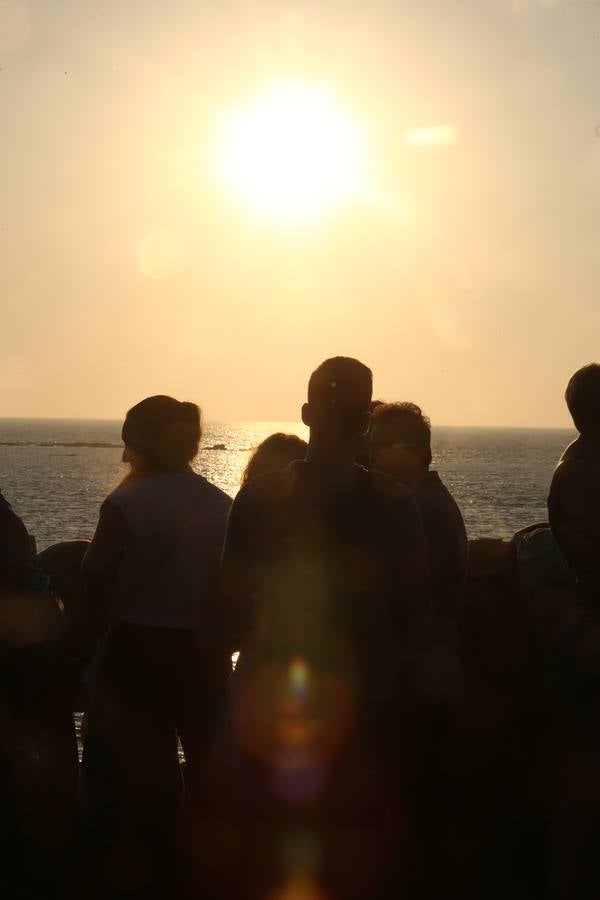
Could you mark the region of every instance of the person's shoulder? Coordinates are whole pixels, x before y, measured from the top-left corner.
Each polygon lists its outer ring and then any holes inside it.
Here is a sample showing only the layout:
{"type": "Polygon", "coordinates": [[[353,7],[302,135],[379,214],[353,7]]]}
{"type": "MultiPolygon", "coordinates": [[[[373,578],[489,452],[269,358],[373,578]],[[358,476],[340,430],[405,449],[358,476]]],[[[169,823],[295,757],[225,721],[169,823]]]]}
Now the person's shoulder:
{"type": "Polygon", "coordinates": [[[414,488],[414,492],[417,496],[419,493],[426,494],[437,494],[450,493],[436,470],[426,470],[421,474],[416,483],[414,488]]]}
{"type": "Polygon", "coordinates": [[[566,465],[577,463],[585,462],[586,458],[584,442],[581,435],[573,441],[567,447],[562,454],[558,463],[557,469],[566,465]]]}
{"type": "Polygon", "coordinates": [[[552,487],[555,490],[567,485],[574,485],[591,480],[597,480],[600,476],[600,468],[594,459],[587,454],[581,436],[569,445],[562,455],[553,474],[552,487]]]}
{"type": "Polygon", "coordinates": [[[3,513],[8,516],[16,518],[20,518],[10,503],[0,491],[0,513],[3,513]]]}
{"type": "Polygon", "coordinates": [[[393,541],[398,540],[419,550],[425,548],[425,541],[422,517],[414,495],[411,490],[392,477],[388,475],[371,470],[368,475],[378,500],[379,512],[387,530],[389,539],[393,541]]]}
{"type": "Polygon", "coordinates": [[[102,511],[117,509],[126,514],[131,510],[146,506],[146,504],[161,496],[161,488],[164,488],[164,478],[170,476],[156,475],[145,475],[138,477],[128,478],[111,491],[100,506],[102,511]]]}
{"type": "Polygon", "coordinates": [[[561,510],[565,512],[569,510],[579,513],[584,509],[590,510],[597,507],[600,485],[600,466],[585,458],[573,458],[559,464],[554,473],[548,495],[548,505],[551,526],[558,524],[557,516],[561,510]]]}
{"type": "Polygon", "coordinates": [[[26,527],[23,521],[13,508],[6,498],[0,493],[0,520],[3,524],[3,527],[10,528],[27,533],[26,527]]]}
{"type": "Polygon", "coordinates": [[[7,499],[0,492],[0,516],[7,518],[17,516],[7,499]]]}
{"type": "Polygon", "coordinates": [[[296,482],[298,474],[296,463],[292,464],[286,468],[262,474],[248,481],[239,491],[235,499],[236,504],[248,504],[252,505],[273,504],[285,501],[290,495],[296,482]]]}
{"type": "Polygon", "coordinates": [[[124,481],[115,488],[107,495],[102,504],[102,507],[112,507],[119,508],[128,503],[132,497],[135,497],[140,491],[140,483],[142,479],[137,478],[124,481]]]}
{"type": "Polygon", "coordinates": [[[224,491],[204,476],[197,473],[192,473],[192,477],[199,490],[203,492],[215,509],[221,508],[226,511],[229,509],[232,503],[232,498],[224,491]]]}
{"type": "Polygon", "coordinates": [[[367,474],[376,493],[382,498],[410,505],[414,505],[414,498],[410,490],[393,477],[375,470],[371,470],[367,474]]]}
{"type": "Polygon", "coordinates": [[[449,508],[459,508],[454,496],[437,471],[431,470],[424,473],[415,485],[414,493],[418,503],[426,502],[441,504],[449,508]]]}
{"type": "Polygon", "coordinates": [[[103,523],[112,522],[116,519],[126,521],[131,495],[131,491],[126,489],[129,485],[122,485],[113,490],[102,502],[100,506],[100,515],[103,523]]]}

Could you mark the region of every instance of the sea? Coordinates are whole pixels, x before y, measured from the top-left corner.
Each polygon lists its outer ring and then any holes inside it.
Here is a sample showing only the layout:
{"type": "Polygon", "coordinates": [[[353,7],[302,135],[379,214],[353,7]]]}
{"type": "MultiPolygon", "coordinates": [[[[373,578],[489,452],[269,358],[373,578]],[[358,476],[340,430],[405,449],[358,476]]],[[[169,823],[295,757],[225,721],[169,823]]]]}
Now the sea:
{"type": "MultiPolygon", "coordinates": [[[[0,490],[18,512],[41,549],[62,540],[92,537],[101,503],[128,471],[122,460],[121,422],[108,420],[0,419],[0,490]]],[[[546,500],[553,469],[564,448],[576,435],[570,429],[446,427],[436,427],[432,434],[433,464],[461,507],[469,538],[489,537],[510,538],[520,527],[547,520],[546,500]]],[[[280,431],[307,436],[303,424],[286,422],[206,423],[200,451],[193,467],[233,497],[239,488],[241,476],[252,449],[269,434],[280,431]]]]}

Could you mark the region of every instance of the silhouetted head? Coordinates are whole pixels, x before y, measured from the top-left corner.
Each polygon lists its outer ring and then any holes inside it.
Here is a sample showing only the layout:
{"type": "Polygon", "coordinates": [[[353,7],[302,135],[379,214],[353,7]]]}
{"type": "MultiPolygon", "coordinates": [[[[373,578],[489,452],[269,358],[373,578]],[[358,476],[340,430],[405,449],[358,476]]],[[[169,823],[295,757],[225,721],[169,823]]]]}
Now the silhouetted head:
{"type": "Polygon", "coordinates": [[[200,411],[198,406],[189,402],[181,402],[167,396],[160,395],[147,398],[128,410],[122,431],[122,438],[125,445],[123,461],[131,464],[133,473],[143,473],[176,472],[185,470],[198,452],[201,434],[200,411]]]}
{"type": "Polygon", "coordinates": [[[325,361],[311,374],[308,387],[308,402],[302,407],[302,420],[311,429],[311,442],[316,438],[323,443],[351,446],[354,442],[358,442],[369,426],[372,389],[372,371],[356,359],[344,357],[335,357],[325,361]]]}
{"type": "Polygon", "coordinates": [[[431,446],[431,430],[430,421],[416,404],[409,402],[381,404],[374,410],[371,425],[371,464],[373,468],[391,475],[409,486],[415,483],[422,473],[428,469],[432,461],[431,446]]]}
{"type": "Polygon", "coordinates": [[[572,375],[568,383],[565,394],[565,399],[576,428],[581,433],[588,433],[600,428],[600,364],[592,363],[580,369],[572,375]]]}
{"type": "Polygon", "coordinates": [[[243,473],[242,484],[262,474],[287,467],[292,461],[305,459],[308,445],[302,438],[292,434],[285,434],[280,432],[271,435],[261,442],[254,450],[243,473]]]}

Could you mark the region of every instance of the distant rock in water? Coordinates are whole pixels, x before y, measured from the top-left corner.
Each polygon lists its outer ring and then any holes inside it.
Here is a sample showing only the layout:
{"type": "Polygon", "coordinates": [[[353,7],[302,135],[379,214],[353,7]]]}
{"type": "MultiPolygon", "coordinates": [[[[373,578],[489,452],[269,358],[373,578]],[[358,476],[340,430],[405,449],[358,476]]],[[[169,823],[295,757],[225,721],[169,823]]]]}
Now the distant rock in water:
{"type": "MultiPolygon", "coordinates": [[[[24,447],[59,448],[81,448],[122,449],[123,443],[105,442],[73,441],[0,441],[0,447],[24,447]]],[[[217,451],[227,451],[229,448],[223,443],[216,443],[216,444],[203,447],[200,450],[217,451]]]]}
{"type": "Polygon", "coordinates": [[[100,448],[105,449],[122,448],[122,443],[100,442],[60,442],[54,441],[52,442],[41,442],[37,444],[37,446],[44,447],[62,447],[85,448],[100,448]]]}

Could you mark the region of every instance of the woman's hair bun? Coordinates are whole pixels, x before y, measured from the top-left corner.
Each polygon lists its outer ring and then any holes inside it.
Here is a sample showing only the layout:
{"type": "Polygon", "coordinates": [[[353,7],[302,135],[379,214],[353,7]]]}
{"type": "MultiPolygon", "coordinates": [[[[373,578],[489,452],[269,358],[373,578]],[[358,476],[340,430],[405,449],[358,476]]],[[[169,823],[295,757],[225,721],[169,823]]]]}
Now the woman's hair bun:
{"type": "Polygon", "coordinates": [[[176,471],[186,467],[197,454],[201,435],[201,414],[198,406],[190,402],[181,402],[164,394],[147,398],[134,406],[128,412],[123,426],[122,435],[124,443],[142,456],[150,467],[165,471],[176,471]]]}

